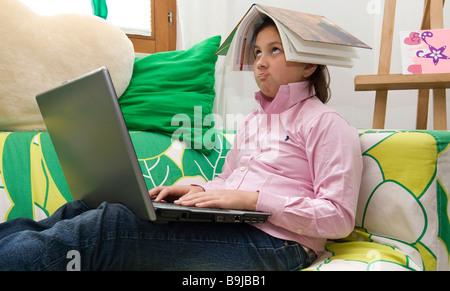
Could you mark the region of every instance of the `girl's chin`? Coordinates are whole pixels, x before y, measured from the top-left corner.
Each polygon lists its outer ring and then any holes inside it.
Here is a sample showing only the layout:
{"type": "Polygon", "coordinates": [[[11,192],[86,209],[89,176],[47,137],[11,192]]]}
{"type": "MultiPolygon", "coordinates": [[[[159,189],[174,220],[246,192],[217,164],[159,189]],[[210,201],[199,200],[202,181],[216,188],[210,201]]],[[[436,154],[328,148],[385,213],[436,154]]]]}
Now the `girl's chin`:
{"type": "Polygon", "coordinates": [[[261,89],[261,92],[266,98],[270,99],[274,99],[276,95],[276,92],[273,90],[271,90],[261,89]]]}
{"type": "Polygon", "coordinates": [[[279,87],[274,86],[274,84],[264,80],[258,80],[257,78],[257,84],[260,89],[262,94],[266,97],[271,99],[275,98],[276,94],[278,93],[279,87]]]}

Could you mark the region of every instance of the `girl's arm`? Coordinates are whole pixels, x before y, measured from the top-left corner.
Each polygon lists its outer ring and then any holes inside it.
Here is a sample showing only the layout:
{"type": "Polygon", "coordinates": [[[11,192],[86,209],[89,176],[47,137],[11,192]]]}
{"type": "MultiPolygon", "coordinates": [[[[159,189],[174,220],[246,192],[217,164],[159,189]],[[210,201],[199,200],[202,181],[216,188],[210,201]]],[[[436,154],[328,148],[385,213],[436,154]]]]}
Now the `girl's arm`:
{"type": "Polygon", "coordinates": [[[313,188],[313,195],[299,195],[295,197],[287,197],[281,193],[269,192],[261,188],[256,210],[271,212],[270,222],[291,232],[317,238],[339,238],[347,236],[353,229],[355,221],[356,209],[362,173],[362,156],[357,132],[347,124],[347,122],[333,113],[329,113],[316,120],[313,125],[308,127],[308,132],[303,132],[303,139],[305,140],[307,157],[309,162],[313,188]]]}

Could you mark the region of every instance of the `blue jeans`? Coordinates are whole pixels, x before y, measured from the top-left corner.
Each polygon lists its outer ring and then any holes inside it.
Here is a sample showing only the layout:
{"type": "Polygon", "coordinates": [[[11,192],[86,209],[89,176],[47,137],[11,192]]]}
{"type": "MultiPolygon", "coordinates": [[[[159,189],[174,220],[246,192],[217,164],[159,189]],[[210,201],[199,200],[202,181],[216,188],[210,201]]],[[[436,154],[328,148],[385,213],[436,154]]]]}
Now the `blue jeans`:
{"type": "Polygon", "coordinates": [[[64,205],[50,217],[38,222],[22,218],[0,224],[0,270],[64,270],[68,269],[85,270],[296,270],[309,266],[315,255],[307,254],[300,244],[275,238],[250,225],[243,224],[195,223],[180,222],[158,223],[141,220],[123,205],[103,203],[98,209],[90,209],[82,202],[76,201],[64,205]]]}

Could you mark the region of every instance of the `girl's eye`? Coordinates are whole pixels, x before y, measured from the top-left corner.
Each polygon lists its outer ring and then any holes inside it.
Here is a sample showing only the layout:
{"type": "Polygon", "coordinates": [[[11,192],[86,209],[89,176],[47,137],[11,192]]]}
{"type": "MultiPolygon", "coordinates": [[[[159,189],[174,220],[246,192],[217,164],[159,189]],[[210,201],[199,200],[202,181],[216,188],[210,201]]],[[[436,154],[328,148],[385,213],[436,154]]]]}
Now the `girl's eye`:
{"type": "Polygon", "coordinates": [[[257,57],[261,55],[263,53],[259,50],[255,50],[254,53],[255,57],[257,57]]]}
{"type": "Polygon", "coordinates": [[[272,51],[273,54],[276,54],[281,53],[281,49],[277,48],[273,48],[272,51]]]}

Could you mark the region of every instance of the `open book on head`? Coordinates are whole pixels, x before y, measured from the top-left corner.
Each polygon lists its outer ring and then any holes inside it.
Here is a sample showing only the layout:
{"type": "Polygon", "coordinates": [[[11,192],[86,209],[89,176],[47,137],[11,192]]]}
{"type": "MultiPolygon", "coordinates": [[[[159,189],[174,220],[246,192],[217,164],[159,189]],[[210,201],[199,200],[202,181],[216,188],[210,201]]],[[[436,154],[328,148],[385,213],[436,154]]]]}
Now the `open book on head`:
{"type": "Polygon", "coordinates": [[[280,33],[287,61],[300,62],[345,67],[353,67],[353,59],[359,57],[355,49],[356,48],[372,49],[370,47],[326,18],[322,16],[315,15],[257,4],[253,4],[236,27],[217,51],[217,55],[224,55],[231,54],[230,60],[232,60],[231,69],[235,71],[244,71],[253,70],[253,65],[254,59],[252,47],[253,33],[256,27],[263,22],[264,17],[270,17],[275,23],[280,33]]]}

